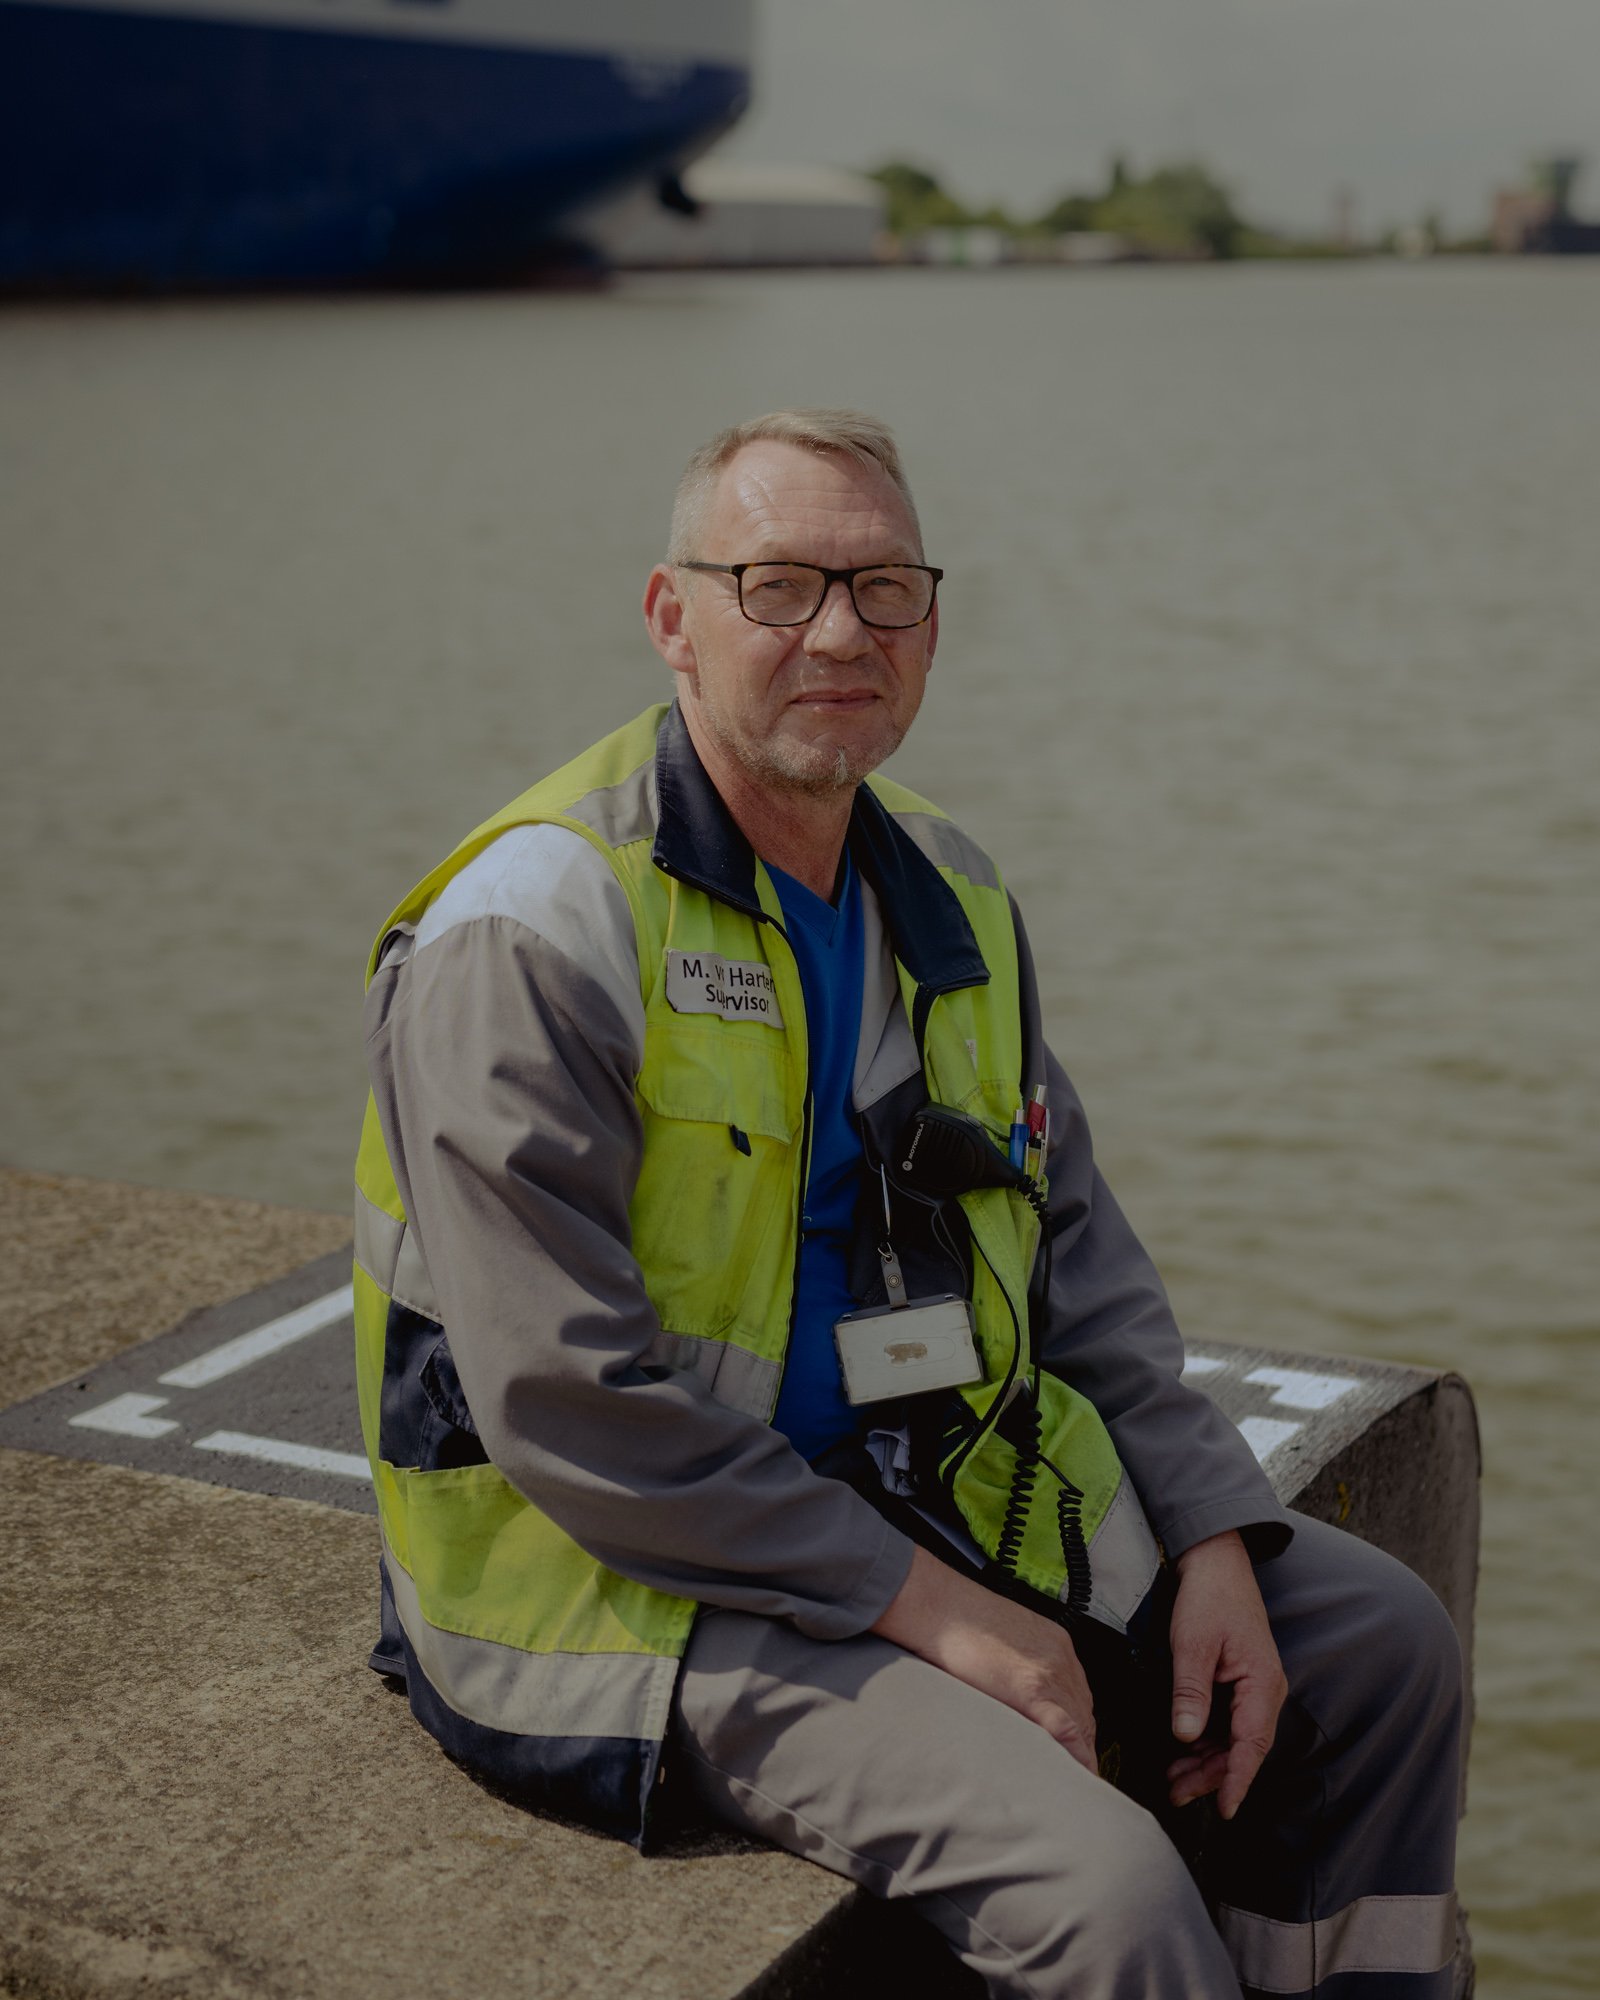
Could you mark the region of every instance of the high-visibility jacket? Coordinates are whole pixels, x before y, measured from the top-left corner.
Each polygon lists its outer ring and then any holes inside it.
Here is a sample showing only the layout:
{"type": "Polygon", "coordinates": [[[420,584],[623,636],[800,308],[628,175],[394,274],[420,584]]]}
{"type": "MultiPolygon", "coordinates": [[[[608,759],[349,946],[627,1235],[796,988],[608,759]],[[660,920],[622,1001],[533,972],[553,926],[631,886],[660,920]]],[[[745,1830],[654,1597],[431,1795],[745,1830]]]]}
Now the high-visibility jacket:
{"type": "MultiPolygon", "coordinates": [[[[603,854],[627,898],[635,929],[645,1035],[635,1094],[645,1142],[630,1214],[632,1249],[670,1352],[675,1339],[721,1401],[770,1422],[789,1336],[811,1118],[804,995],[772,881],[713,794],[676,709],[656,708],[596,745],[482,824],[391,913],[372,951],[369,980],[390,937],[415,926],[449,882],[504,831],[541,822],[568,828],[603,854]],[[684,1007],[684,980],[707,976],[753,1002],[684,1007]]],[[[356,1343],[361,1415],[382,1526],[389,1659],[405,1673],[413,1710],[453,1754],[536,1799],[642,1841],[675,1679],[697,1605],[625,1578],[593,1559],[479,1453],[421,1462],[390,1410],[419,1337],[418,1289],[396,1277],[420,1256],[370,1099],[357,1167],[356,1343]]],[[[1153,1566],[1153,1546],[1103,1423],[1085,1398],[1048,1372],[1026,1393],[1030,1284],[1041,1222],[1020,1193],[992,1187],[958,1197],[983,1382],[946,1396],[931,1457],[964,1524],[985,1554],[1044,1595],[1085,1605],[1102,1525],[1115,1563],[1153,1566]],[[1066,1477],[1037,1469],[1030,1446],[1066,1477]]],[[[1010,902],[988,857],[931,805],[878,777],[859,789],[849,836],[857,863],[885,912],[902,1008],[919,1048],[925,1097],[976,1116],[1002,1150],[1026,1078],[1017,938],[1010,902]]],[[[446,1412],[460,1385],[435,1378],[423,1387],[446,1412]]],[[[892,1136],[867,1134],[870,1156],[892,1151],[892,1136]]],[[[448,1331],[422,1315],[420,1335],[435,1340],[448,1331]]]]}

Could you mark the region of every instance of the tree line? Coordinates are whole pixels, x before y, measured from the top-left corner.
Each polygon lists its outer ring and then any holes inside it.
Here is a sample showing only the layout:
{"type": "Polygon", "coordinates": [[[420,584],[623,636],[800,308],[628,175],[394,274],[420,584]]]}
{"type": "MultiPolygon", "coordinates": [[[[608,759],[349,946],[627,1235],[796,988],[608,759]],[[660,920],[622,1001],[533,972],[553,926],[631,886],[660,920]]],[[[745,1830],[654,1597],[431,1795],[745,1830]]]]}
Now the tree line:
{"type": "Polygon", "coordinates": [[[1121,156],[1112,159],[1104,187],[1096,193],[1065,193],[1037,216],[1019,217],[998,206],[972,210],[947,190],[931,172],[905,161],[888,161],[869,175],[885,190],[888,230],[902,238],[940,227],[989,227],[1014,238],[1053,238],[1067,233],[1093,232],[1117,236],[1141,253],[1155,257],[1224,259],[1281,252],[1288,244],[1242,217],[1228,188],[1197,161],[1174,161],[1137,176],[1121,156]]]}

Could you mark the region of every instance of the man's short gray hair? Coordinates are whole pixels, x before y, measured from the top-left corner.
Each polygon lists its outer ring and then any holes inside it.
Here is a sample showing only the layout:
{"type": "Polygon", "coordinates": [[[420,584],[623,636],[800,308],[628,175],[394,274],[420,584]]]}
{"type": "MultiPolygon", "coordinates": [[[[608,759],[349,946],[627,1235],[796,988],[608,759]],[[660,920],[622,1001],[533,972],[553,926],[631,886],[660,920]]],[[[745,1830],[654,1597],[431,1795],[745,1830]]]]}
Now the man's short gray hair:
{"type": "Polygon", "coordinates": [[[922,553],[920,524],[897,443],[887,425],[861,412],[836,408],[779,410],[723,429],[696,450],[688,462],[676,492],[669,535],[668,562],[681,563],[704,558],[699,542],[706,508],[719,474],[737,453],[750,444],[767,441],[787,443],[815,453],[842,457],[864,467],[877,466],[887,475],[905,502],[916,538],[918,555],[922,553]]]}

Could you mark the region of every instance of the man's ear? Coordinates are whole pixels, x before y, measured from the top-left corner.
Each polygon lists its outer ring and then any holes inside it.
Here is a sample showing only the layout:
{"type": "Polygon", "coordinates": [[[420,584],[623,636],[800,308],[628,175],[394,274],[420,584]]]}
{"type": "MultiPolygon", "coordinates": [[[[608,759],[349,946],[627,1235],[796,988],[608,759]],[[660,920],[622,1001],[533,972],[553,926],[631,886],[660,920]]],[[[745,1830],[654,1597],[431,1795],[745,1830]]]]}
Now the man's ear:
{"type": "Polygon", "coordinates": [[[927,652],[927,661],[930,668],[937,646],[939,631],[939,605],[936,597],[930,613],[927,652]]]}
{"type": "Polygon", "coordinates": [[[681,674],[693,674],[697,665],[693,644],[685,628],[685,606],[680,592],[678,574],[670,564],[657,564],[651,572],[644,591],[643,612],[651,642],[672,669],[681,674]]]}

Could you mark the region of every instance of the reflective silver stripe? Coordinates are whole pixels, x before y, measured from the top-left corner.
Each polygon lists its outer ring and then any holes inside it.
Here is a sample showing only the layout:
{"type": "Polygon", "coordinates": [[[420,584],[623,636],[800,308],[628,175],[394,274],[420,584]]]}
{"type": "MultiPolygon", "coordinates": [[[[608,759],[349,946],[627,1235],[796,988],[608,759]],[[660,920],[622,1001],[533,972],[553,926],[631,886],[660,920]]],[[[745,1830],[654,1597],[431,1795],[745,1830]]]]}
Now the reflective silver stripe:
{"type": "Polygon", "coordinates": [[[617,785],[596,789],[560,811],[562,817],[575,820],[595,831],[608,846],[616,848],[646,837],[654,837],[657,818],[654,799],[654,754],[617,785]]]}
{"type": "Polygon", "coordinates": [[[1281,1922],[1223,1904],[1218,1910],[1218,1928],[1242,1983],[1270,1994],[1296,1994],[1311,1991],[1319,1982],[1346,1973],[1430,1975],[1447,1967],[1454,1959],[1456,1940],[1456,1899],[1453,1893],[1430,1896],[1374,1896],[1358,1899],[1331,1916],[1306,1923],[1281,1922]]]}
{"type": "Polygon", "coordinates": [[[406,1228],[404,1221],[395,1219],[372,1203],[358,1186],[355,1192],[353,1227],[354,1243],[354,1260],[381,1290],[392,1295],[395,1270],[406,1228]]]}
{"type": "Polygon", "coordinates": [[[853,1074],[852,1099],[855,1109],[864,1112],[899,1084],[920,1071],[921,1062],[902,999],[893,957],[876,892],[863,882],[861,900],[863,917],[865,978],[858,1045],[853,1074]]]}
{"type": "Polygon", "coordinates": [[[354,1260],[390,1298],[429,1319],[440,1320],[437,1300],[413,1233],[405,1223],[396,1220],[371,1202],[358,1187],[356,1194],[354,1218],[354,1260]]]}
{"type": "Polygon", "coordinates": [[[1148,1593],[1159,1566],[1158,1546],[1130,1481],[1124,1471],[1115,1494],[1090,1543],[1092,1590],[1089,1614],[1123,1632],[1129,1618],[1148,1593]]]}
{"type": "Polygon", "coordinates": [[[534,1737],[609,1737],[658,1741],[664,1736],[679,1663],[673,1655],[540,1653],[446,1631],[430,1625],[422,1613],[413,1580],[385,1548],[385,1565],[398,1615],[416,1659],[431,1686],[454,1712],[484,1727],[534,1737]]]}
{"type": "Polygon", "coordinates": [[[414,1232],[408,1226],[403,1234],[389,1295],[398,1303],[435,1322],[443,1322],[438,1302],[422,1258],[414,1232]]]}
{"type": "Polygon", "coordinates": [[[963,875],[976,887],[994,890],[1000,886],[994,865],[982,848],[951,820],[929,813],[896,813],[895,820],[935,865],[946,866],[963,875]]]}
{"type": "Polygon", "coordinates": [[[635,1070],[642,1060],[645,1020],[640,991],[639,946],[627,896],[604,853],[575,828],[538,821],[506,830],[481,851],[442,890],[417,924],[415,957],[460,945],[462,928],[485,918],[506,917],[555,949],[557,956],[525,947],[529,976],[540,990],[580,1022],[593,1012],[595,987],[609,998],[628,1034],[635,1070]]]}
{"type": "Polygon", "coordinates": [[[764,1422],[775,1408],[780,1370],[777,1362],[762,1358],[730,1342],[661,1330],[651,1341],[642,1359],[699,1375],[707,1384],[717,1402],[764,1422]]]}
{"type": "MultiPolygon", "coordinates": [[[[766,1422],[776,1402],[779,1374],[778,1364],[727,1341],[662,1330],[651,1340],[643,1359],[700,1376],[720,1403],[766,1422]]],[[[354,1216],[355,1261],[390,1297],[431,1319],[440,1319],[435,1296],[414,1237],[406,1225],[389,1216],[357,1189],[354,1216]]]]}

